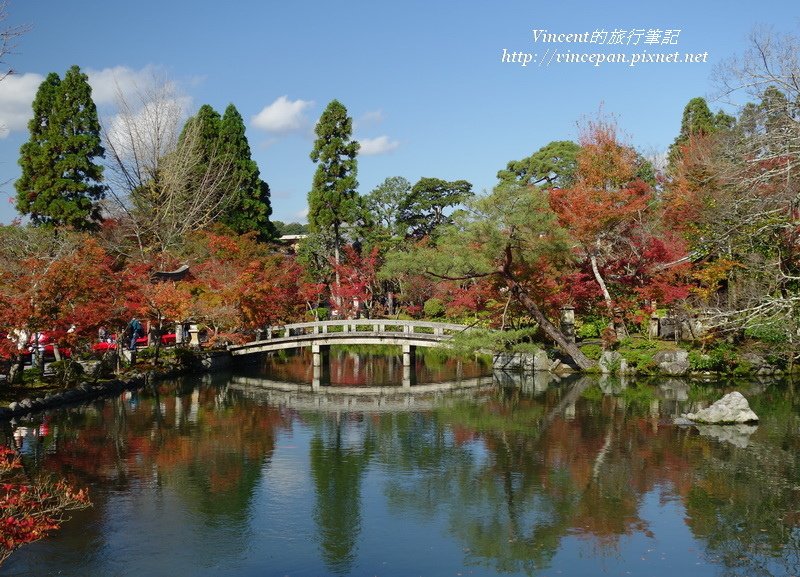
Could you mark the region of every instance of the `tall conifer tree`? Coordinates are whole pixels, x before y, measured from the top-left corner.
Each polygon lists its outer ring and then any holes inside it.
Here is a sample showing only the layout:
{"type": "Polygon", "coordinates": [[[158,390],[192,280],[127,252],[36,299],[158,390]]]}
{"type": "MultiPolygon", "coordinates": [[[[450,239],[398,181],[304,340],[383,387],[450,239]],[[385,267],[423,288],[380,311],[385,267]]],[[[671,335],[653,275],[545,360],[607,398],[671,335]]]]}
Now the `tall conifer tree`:
{"type": "Polygon", "coordinates": [[[19,163],[22,169],[22,176],[15,184],[17,192],[17,208],[20,213],[30,215],[33,223],[56,226],[65,225],[80,229],[90,229],[96,227],[101,218],[99,201],[104,197],[105,188],[102,184],[103,167],[94,161],[104,156],[96,107],[92,99],[88,78],[76,65],[67,71],[62,82],[56,73],[51,73],[40,86],[33,104],[34,115],[29,124],[30,140],[21,146],[19,163]]]}
{"type": "Polygon", "coordinates": [[[333,238],[335,262],[339,264],[339,248],[341,244],[341,232],[342,224],[351,222],[357,217],[357,163],[356,158],[359,148],[359,143],[351,139],[352,131],[352,119],[348,116],[346,108],[337,100],[333,100],[327,106],[315,128],[316,138],[310,157],[318,166],[313,179],[312,189],[308,194],[309,210],[309,225],[313,232],[329,232],[333,238]]]}
{"type": "Polygon", "coordinates": [[[261,240],[269,240],[276,236],[276,230],[269,218],[272,212],[269,186],[261,179],[257,164],[251,157],[251,151],[245,132],[245,126],[242,117],[234,105],[230,104],[226,109],[221,119],[219,137],[223,154],[227,156],[231,164],[229,178],[232,195],[229,205],[222,217],[222,222],[238,233],[256,231],[261,240]]]}

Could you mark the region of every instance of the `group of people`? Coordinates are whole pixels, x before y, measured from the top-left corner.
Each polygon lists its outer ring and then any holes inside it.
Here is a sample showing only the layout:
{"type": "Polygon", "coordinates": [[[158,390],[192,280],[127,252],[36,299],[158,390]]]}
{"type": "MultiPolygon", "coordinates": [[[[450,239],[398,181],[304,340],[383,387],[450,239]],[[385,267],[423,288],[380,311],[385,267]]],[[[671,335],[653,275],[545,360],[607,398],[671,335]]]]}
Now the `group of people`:
{"type": "MultiPolygon", "coordinates": [[[[136,350],[137,340],[145,335],[144,329],[140,321],[134,316],[129,322],[126,327],[124,335],[123,342],[128,343],[129,350],[136,350]]],[[[101,343],[107,343],[111,344],[116,342],[116,338],[114,334],[110,333],[105,326],[101,326],[98,330],[98,341],[101,343]]]]}

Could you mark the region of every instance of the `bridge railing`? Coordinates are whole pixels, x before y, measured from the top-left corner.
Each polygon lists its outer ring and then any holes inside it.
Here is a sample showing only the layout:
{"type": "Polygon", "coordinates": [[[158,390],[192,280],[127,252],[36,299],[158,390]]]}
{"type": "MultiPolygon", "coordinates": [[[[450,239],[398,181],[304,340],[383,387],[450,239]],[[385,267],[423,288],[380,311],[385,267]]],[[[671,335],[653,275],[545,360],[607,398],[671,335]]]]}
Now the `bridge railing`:
{"type": "Polygon", "coordinates": [[[269,327],[260,334],[259,340],[310,334],[347,333],[356,333],[361,332],[378,333],[430,334],[443,337],[459,333],[468,330],[469,326],[451,323],[441,323],[426,321],[416,321],[385,319],[356,319],[354,320],[338,320],[297,323],[269,327]]]}

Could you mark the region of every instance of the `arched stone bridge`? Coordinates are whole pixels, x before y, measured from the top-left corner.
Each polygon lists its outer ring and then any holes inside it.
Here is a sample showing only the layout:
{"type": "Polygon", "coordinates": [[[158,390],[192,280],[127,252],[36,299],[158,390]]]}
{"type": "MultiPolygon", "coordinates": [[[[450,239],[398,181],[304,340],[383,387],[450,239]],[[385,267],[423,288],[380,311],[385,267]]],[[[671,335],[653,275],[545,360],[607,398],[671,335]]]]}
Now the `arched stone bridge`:
{"type": "Polygon", "coordinates": [[[301,348],[310,346],[316,355],[324,351],[323,347],[328,347],[333,344],[352,345],[398,345],[403,347],[404,356],[413,354],[414,347],[434,347],[452,338],[453,335],[469,330],[468,326],[458,324],[384,319],[360,319],[356,320],[325,321],[289,324],[278,327],[271,327],[266,330],[266,337],[242,345],[232,346],[228,349],[235,356],[275,351],[283,349],[301,348]]]}
{"type": "Polygon", "coordinates": [[[357,320],[326,321],[290,324],[267,329],[265,338],[241,345],[228,347],[232,355],[238,356],[311,346],[313,361],[313,388],[317,388],[328,380],[329,354],[330,346],[335,344],[348,345],[398,345],[402,347],[403,357],[403,386],[408,387],[414,384],[415,347],[435,347],[450,339],[456,334],[467,330],[471,327],[456,324],[384,319],[361,319],[357,320]]]}

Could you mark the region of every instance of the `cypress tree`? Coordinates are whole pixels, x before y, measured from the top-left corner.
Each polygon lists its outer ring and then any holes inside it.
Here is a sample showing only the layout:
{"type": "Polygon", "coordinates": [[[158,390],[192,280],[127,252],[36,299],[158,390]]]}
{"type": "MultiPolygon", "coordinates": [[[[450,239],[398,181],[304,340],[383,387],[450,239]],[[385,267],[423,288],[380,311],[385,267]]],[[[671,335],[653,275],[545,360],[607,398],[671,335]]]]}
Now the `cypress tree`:
{"type": "Polygon", "coordinates": [[[238,233],[256,231],[260,240],[270,240],[277,235],[275,228],[269,218],[272,212],[269,186],[261,179],[257,164],[251,157],[251,152],[245,132],[245,125],[242,117],[234,105],[230,104],[225,110],[220,123],[219,137],[221,149],[230,164],[229,187],[232,192],[230,203],[221,218],[222,222],[238,233]]]}
{"type": "Polygon", "coordinates": [[[359,149],[359,142],[351,140],[352,130],[352,120],[347,114],[346,108],[337,100],[333,100],[327,106],[315,128],[316,138],[310,157],[318,166],[313,179],[312,188],[308,195],[309,209],[309,225],[313,232],[332,232],[335,261],[339,263],[339,249],[341,242],[341,225],[352,221],[356,218],[358,206],[356,189],[358,185],[356,178],[357,172],[356,156],[359,149]]]}
{"type": "Polygon", "coordinates": [[[221,119],[220,114],[207,103],[200,107],[195,115],[187,120],[179,138],[178,147],[190,148],[192,153],[183,153],[194,162],[197,178],[201,178],[208,170],[210,165],[216,162],[220,158],[219,143],[219,135],[221,119]]]}
{"type": "Polygon", "coordinates": [[[705,99],[701,97],[697,97],[690,100],[684,108],[679,134],[668,151],[668,165],[673,167],[680,153],[680,148],[693,136],[704,136],[712,134],[720,130],[730,130],[736,119],[720,111],[715,115],[711,112],[705,99]]]}
{"type": "Polygon", "coordinates": [[[92,99],[88,78],[76,65],[67,71],[62,82],[56,73],[51,73],[40,86],[33,104],[34,115],[29,124],[30,139],[21,147],[19,163],[22,169],[22,176],[15,184],[17,192],[17,209],[22,214],[29,214],[34,224],[58,226],[65,225],[80,229],[94,229],[100,220],[100,203],[106,192],[102,183],[103,167],[94,161],[104,156],[96,107],[92,99]]]}

